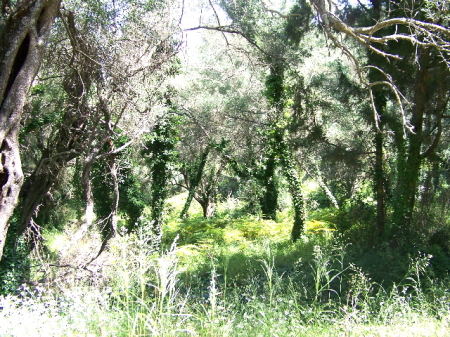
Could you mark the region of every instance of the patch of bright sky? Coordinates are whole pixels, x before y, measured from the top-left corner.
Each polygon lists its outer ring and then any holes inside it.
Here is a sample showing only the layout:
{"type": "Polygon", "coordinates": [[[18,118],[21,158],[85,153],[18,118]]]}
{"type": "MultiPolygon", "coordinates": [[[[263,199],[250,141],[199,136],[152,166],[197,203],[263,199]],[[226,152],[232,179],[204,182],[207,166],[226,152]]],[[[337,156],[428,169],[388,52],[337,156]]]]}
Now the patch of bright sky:
{"type": "MultiPolygon", "coordinates": [[[[188,30],[192,28],[202,26],[218,26],[216,14],[219,19],[220,25],[226,25],[231,23],[222,9],[218,5],[214,5],[215,13],[211,7],[211,2],[207,0],[190,0],[183,3],[185,4],[183,16],[181,23],[181,28],[185,31],[184,36],[186,57],[191,58],[193,53],[198,52],[198,48],[203,45],[206,34],[204,30],[200,29],[196,30],[188,30]]],[[[273,9],[286,14],[292,6],[298,1],[294,0],[262,0],[267,8],[273,9]]],[[[358,6],[358,0],[349,0],[350,5],[354,6],[358,6]]],[[[359,0],[359,2],[366,6],[370,4],[370,0],[359,0]]]]}
{"type": "MultiPolygon", "coordinates": [[[[181,25],[184,29],[195,27],[208,22],[209,18],[213,17],[214,13],[211,8],[210,2],[202,0],[191,0],[185,2],[185,5],[183,19],[181,25]]],[[[293,0],[263,0],[266,7],[283,12],[287,12],[297,1],[293,0]]],[[[225,14],[218,5],[214,5],[215,8],[220,20],[226,22],[227,19],[225,14]]],[[[366,6],[370,4],[370,0],[347,0],[353,6],[357,6],[359,2],[366,6]]]]}

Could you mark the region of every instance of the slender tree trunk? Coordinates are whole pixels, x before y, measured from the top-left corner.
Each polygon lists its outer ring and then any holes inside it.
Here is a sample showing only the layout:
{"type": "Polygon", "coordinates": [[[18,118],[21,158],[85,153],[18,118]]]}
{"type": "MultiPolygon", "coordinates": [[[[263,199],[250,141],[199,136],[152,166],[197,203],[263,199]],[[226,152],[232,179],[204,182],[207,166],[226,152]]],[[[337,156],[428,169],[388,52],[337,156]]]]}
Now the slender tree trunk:
{"type": "MultiPolygon", "coordinates": [[[[276,214],[278,203],[278,195],[276,173],[276,160],[275,155],[271,153],[265,163],[266,167],[263,176],[263,181],[264,193],[260,200],[262,215],[264,219],[276,220],[276,214]]],[[[271,149],[268,151],[272,151],[271,149]]]]}
{"type": "MultiPolygon", "coordinates": [[[[109,219],[106,220],[106,224],[102,231],[103,233],[103,238],[102,243],[98,252],[87,264],[89,264],[99,257],[101,253],[105,250],[110,239],[116,236],[117,232],[117,216],[119,205],[120,194],[119,190],[118,173],[115,153],[109,156],[109,165],[113,188],[113,198],[111,211],[109,215],[109,219]]],[[[111,147],[110,151],[114,151],[114,145],[111,141],[111,147]]]]}
{"type": "Polygon", "coordinates": [[[384,140],[383,129],[386,107],[386,102],[382,88],[376,88],[374,95],[374,102],[378,115],[378,120],[373,120],[373,131],[375,134],[374,140],[375,150],[374,174],[373,178],[375,198],[377,203],[376,208],[376,226],[372,244],[377,243],[385,233],[386,215],[386,210],[385,203],[386,197],[384,163],[384,153],[383,146],[384,140]]]}
{"type": "Polygon", "coordinates": [[[115,155],[111,155],[110,171],[112,179],[113,187],[113,203],[111,211],[110,230],[110,234],[107,235],[110,237],[114,237],[117,233],[117,216],[119,204],[120,194],[119,189],[118,172],[116,160],[115,155]]]}
{"type": "Polygon", "coordinates": [[[209,181],[204,189],[202,189],[202,196],[195,199],[200,203],[202,207],[203,213],[203,217],[208,219],[213,218],[215,214],[217,193],[217,188],[218,182],[221,176],[222,171],[226,165],[226,160],[222,160],[220,165],[218,169],[214,175],[212,169],[211,174],[209,181]]]}
{"type": "MultiPolygon", "coordinates": [[[[386,97],[382,86],[377,86],[373,88],[374,104],[378,114],[373,121],[373,128],[375,135],[374,139],[375,151],[374,176],[374,185],[375,199],[377,203],[376,210],[376,235],[374,239],[375,242],[379,240],[385,233],[386,216],[386,208],[385,204],[386,200],[386,190],[385,181],[383,143],[384,143],[383,126],[385,124],[386,106],[386,97]]],[[[381,0],[372,0],[373,9],[373,16],[375,20],[379,20],[381,15],[381,0]]],[[[386,60],[375,53],[369,51],[368,60],[369,58],[369,64],[374,64],[376,65],[385,61],[386,60]]],[[[378,70],[371,68],[369,72],[369,77],[372,82],[384,80],[378,70]]]]}
{"type": "Polygon", "coordinates": [[[381,130],[376,131],[375,140],[375,175],[374,175],[377,206],[377,227],[376,225],[377,233],[377,238],[380,238],[384,235],[386,219],[385,208],[385,181],[383,165],[383,135],[381,130]]]}
{"type": "Polygon", "coordinates": [[[319,186],[324,192],[333,206],[334,208],[339,209],[339,205],[336,198],[331,191],[325,182],[322,177],[322,172],[321,174],[320,168],[317,162],[313,158],[313,163],[316,169],[316,173],[314,173],[306,168],[306,171],[309,176],[318,183],[319,186]]]}
{"type": "Polygon", "coordinates": [[[152,168],[152,189],[151,212],[152,217],[151,230],[153,236],[152,243],[156,250],[161,249],[161,244],[163,231],[164,211],[164,207],[168,190],[167,186],[169,173],[168,172],[168,158],[161,158],[165,155],[162,150],[161,153],[157,153],[155,157],[157,158],[155,163],[152,168]]]}
{"type": "Polygon", "coordinates": [[[10,219],[18,202],[18,198],[23,181],[23,176],[19,152],[18,135],[20,127],[20,120],[26,97],[39,68],[43,57],[47,36],[59,8],[60,0],[48,0],[46,1],[21,1],[12,9],[10,14],[5,14],[5,7],[2,17],[4,24],[0,39],[0,156],[0,260],[2,255],[10,219]]]}

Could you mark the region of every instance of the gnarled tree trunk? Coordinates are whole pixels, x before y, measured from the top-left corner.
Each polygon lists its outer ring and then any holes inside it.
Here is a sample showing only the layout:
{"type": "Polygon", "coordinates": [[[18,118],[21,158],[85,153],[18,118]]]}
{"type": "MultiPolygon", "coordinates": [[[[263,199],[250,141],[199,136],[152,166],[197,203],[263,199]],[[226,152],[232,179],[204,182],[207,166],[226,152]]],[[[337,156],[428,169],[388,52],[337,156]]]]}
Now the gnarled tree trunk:
{"type": "Polygon", "coordinates": [[[20,196],[20,216],[18,224],[17,235],[21,235],[29,228],[33,218],[42,202],[57,181],[61,172],[68,162],[80,156],[86,145],[86,127],[91,111],[88,105],[87,97],[91,87],[92,79],[96,74],[92,59],[89,46],[83,42],[81,35],[76,29],[74,14],[70,11],[67,15],[66,27],[73,49],[72,61],[65,75],[63,88],[67,95],[67,105],[57,133],[48,143],[47,147],[43,152],[38,165],[31,175],[26,178],[20,196]]]}
{"type": "Polygon", "coordinates": [[[2,25],[0,35],[0,177],[0,260],[2,255],[10,219],[17,204],[19,194],[23,181],[23,176],[19,152],[18,135],[20,128],[19,123],[27,94],[41,63],[45,46],[45,41],[59,7],[60,0],[49,0],[45,1],[19,1],[14,8],[10,9],[4,6],[2,16],[2,25]]]}

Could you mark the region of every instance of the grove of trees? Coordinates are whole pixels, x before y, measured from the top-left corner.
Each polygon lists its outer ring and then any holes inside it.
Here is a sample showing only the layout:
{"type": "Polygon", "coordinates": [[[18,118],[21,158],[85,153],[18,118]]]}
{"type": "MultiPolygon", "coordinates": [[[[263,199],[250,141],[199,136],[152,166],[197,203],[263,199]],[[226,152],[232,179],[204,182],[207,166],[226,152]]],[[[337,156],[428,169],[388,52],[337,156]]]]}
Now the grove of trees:
{"type": "Polygon", "coordinates": [[[307,209],[333,210],[335,229],[358,243],[366,248],[392,246],[406,251],[435,242],[448,250],[450,183],[449,151],[450,45],[450,2],[433,0],[398,1],[394,0],[349,1],[312,0],[282,1],[256,0],[201,0],[197,2],[170,0],[65,1],[45,0],[3,0],[1,10],[0,31],[0,269],[42,243],[42,230],[55,228],[62,230],[75,219],[76,229],[70,244],[75,245],[90,230],[100,230],[103,240],[98,254],[105,250],[111,237],[145,227],[153,236],[155,251],[161,248],[167,198],[184,190],[188,196],[180,218],[187,217],[191,203],[200,203],[204,218],[215,218],[217,204],[232,197],[244,202],[240,214],[254,214],[276,221],[278,211],[290,206],[292,219],[291,239],[295,242],[304,234],[307,209]],[[302,188],[310,180],[320,187],[308,195],[302,188]],[[281,202],[280,193],[289,194],[290,204],[281,202]]]}

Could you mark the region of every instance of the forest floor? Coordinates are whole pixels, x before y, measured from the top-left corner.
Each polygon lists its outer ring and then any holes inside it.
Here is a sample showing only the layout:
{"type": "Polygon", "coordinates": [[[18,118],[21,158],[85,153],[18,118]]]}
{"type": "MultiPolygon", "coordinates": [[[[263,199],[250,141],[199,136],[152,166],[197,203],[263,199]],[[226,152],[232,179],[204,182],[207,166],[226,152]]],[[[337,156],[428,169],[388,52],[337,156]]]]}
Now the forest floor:
{"type": "MultiPolygon", "coordinates": [[[[257,217],[221,217],[210,220],[201,219],[194,206],[190,219],[184,221],[171,217],[165,229],[164,254],[155,254],[151,244],[151,237],[142,229],[133,234],[118,236],[110,241],[108,249],[89,265],[84,265],[98,249],[101,239],[99,233],[91,233],[74,247],[70,245],[71,231],[45,233],[46,246],[32,255],[33,279],[42,281],[24,283],[15,293],[0,297],[0,336],[450,336],[450,291],[447,277],[438,277],[430,266],[432,256],[418,252],[416,256],[402,256],[387,248],[382,252],[359,249],[340,236],[326,220],[310,219],[302,239],[294,244],[289,240],[290,218],[287,214],[277,222],[262,220],[257,217]]],[[[230,214],[231,205],[222,205],[224,214],[230,214]]]]}

